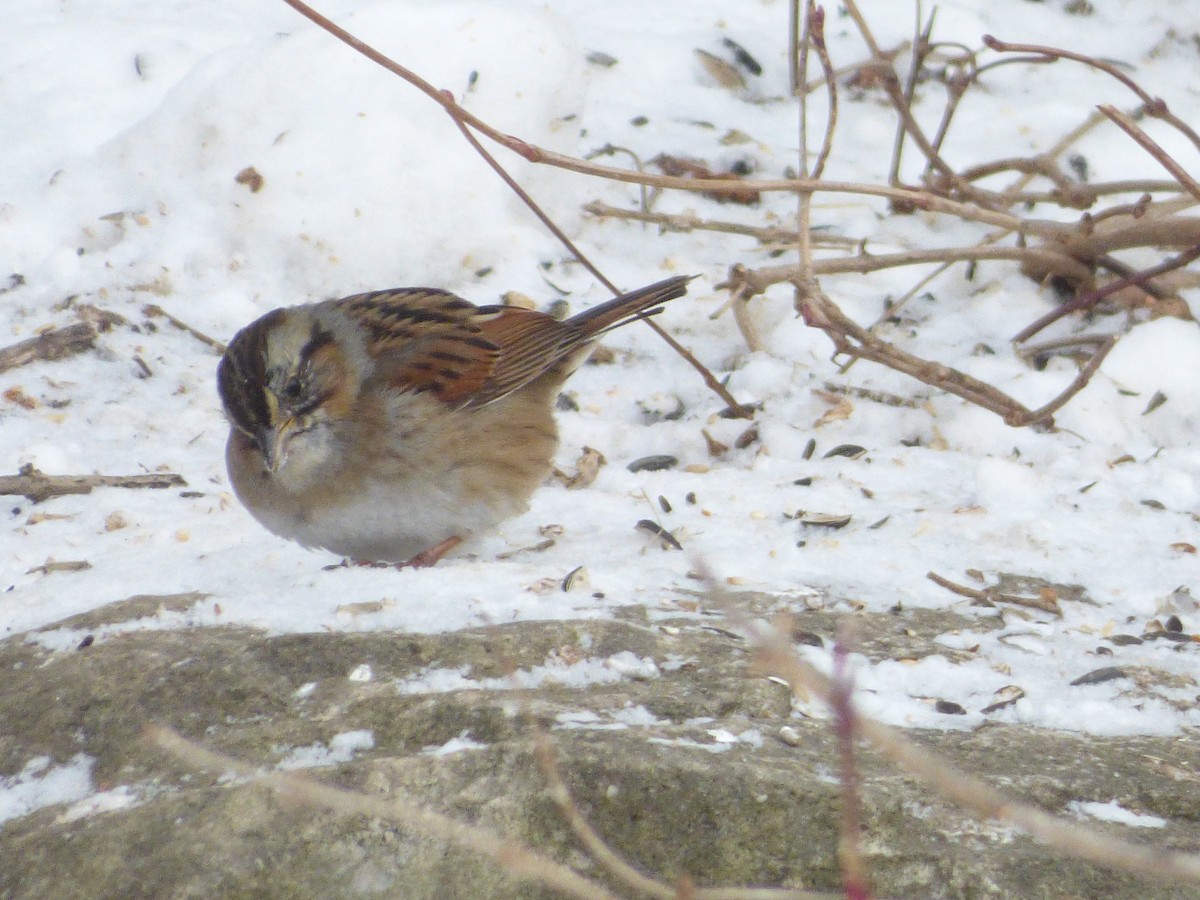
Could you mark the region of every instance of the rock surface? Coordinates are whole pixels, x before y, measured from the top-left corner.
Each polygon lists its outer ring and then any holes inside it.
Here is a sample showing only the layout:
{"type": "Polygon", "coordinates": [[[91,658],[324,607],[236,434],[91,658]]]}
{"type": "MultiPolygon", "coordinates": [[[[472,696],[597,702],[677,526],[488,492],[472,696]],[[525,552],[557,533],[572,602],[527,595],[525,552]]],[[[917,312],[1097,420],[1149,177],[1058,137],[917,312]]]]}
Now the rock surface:
{"type": "MultiPolygon", "coordinates": [[[[147,725],[166,725],[205,746],[269,768],[299,748],[328,747],[339,733],[370,731],[374,744],[313,772],[320,780],[383,799],[397,796],[526,844],[602,881],[607,875],[585,854],[547,794],[524,709],[548,732],[578,808],[610,846],[645,871],[673,883],[686,874],[699,885],[787,886],[839,892],[837,750],[829,723],[793,717],[789,689],[754,672],[745,643],[717,618],[650,624],[639,606],[613,621],[523,623],[442,635],[368,633],[267,636],[243,629],[120,630],[121,622],[155,613],[163,598],[136,598],[53,627],[101,637],[78,650],[51,652],[21,634],[0,643],[0,777],[11,779],[38,755],[63,765],[81,752],[94,759],[91,778],[99,791],[126,790],[136,801],[113,811],[81,815],[51,806],[0,824],[0,898],[320,897],[493,898],[558,896],[545,887],[517,879],[478,855],[408,829],[402,820],[340,813],[284,801],[269,790],[190,769],[146,740],[147,725]],[[509,675],[548,664],[614,659],[641,663],[615,669],[612,681],[579,686],[547,679],[528,692],[512,689],[509,675]],[[482,685],[439,690],[429,673],[443,669],[482,685]],[[461,738],[472,745],[438,755],[433,750],[461,738]]],[[[1006,827],[972,819],[868,750],[860,754],[865,855],[878,897],[1200,897],[1200,889],[1116,873],[1059,856],[1006,827]]],[[[1097,825],[1127,838],[1176,849],[1200,848],[1200,813],[1193,773],[1200,771],[1200,752],[1191,738],[1096,739],[991,724],[972,732],[920,733],[918,741],[1021,799],[1061,813],[1071,801],[1109,802],[1169,821],[1161,830],[1097,825]]],[[[855,618],[863,653],[894,658],[944,652],[931,639],[964,623],[953,614],[914,610],[855,618]]],[[[817,611],[797,618],[798,639],[831,641],[840,617],[817,611]]]]}

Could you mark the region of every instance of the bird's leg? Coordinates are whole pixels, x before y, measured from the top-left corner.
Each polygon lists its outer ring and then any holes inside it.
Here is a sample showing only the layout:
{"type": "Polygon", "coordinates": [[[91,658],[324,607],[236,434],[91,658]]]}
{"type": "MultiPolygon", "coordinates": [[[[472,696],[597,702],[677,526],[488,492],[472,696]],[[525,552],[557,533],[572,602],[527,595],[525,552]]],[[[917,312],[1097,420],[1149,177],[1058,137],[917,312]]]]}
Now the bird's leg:
{"type": "Polygon", "coordinates": [[[409,567],[416,568],[432,567],[464,540],[458,536],[452,536],[421,552],[406,562],[395,565],[397,569],[409,567]]]}
{"type": "Polygon", "coordinates": [[[346,568],[393,568],[397,570],[408,568],[425,568],[434,566],[448,553],[462,542],[464,538],[457,536],[452,536],[419,553],[407,561],[395,564],[368,560],[345,558],[339,563],[322,567],[324,571],[329,571],[346,568]]]}

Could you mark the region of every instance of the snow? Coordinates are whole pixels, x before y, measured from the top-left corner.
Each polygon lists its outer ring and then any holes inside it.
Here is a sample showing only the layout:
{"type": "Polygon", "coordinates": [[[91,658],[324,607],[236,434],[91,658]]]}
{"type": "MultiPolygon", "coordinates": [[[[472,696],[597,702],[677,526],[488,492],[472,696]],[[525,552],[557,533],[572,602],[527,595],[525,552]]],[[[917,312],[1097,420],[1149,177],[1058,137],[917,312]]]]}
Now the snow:
{"type": "Polygon", "coordinates": [[[0,823],[26,815],[44,807],[81,800],[94,790],[90,773],[95,759],[80,752],[65,764],[53,766],[51,757],[39,756],[28,760],[20,772],[11,777],[0,777],[0,823]]]}
{"type": "Polygon", "coordinates": [[[1068,804],[1068,808],[1080,818],[1090,817],[1099,821],[1117,823],[1132,827],[1151,828],[1164,828],[1168,822],[1160,817],[1133,812],[1121,806],[1115,801],[1104,803],[1096,802],[1074,801],[1068,804]]]}
{"type": "MultiPolygon", "coordinates": [[[[0,103],[8,135],[0,171],[0,333],[6,344],[76,321],[74,306],[90,303],[125,317],[90,353],[0,373],[0,395],[17,388],[34,406],[0,400],[0,473],[31,463],[47,473],[180,472],[187,491],[100,490],[37,504],[11,497],[0,561],[0,634],[17,635],[136,594],[206,593],[194,608],[104,627],[94,639],[136,629],[242,625],[277,633],[368,630],[428,633],[535,619],[601,620],[623,605],[644,604],[653,620],[687,615],[701,563],[734,588],[774,596],[781,607],[954,609],[981,625],[942,637],[947,653],[908,661],[853,659],[863,710],[886,721],[921,728],[973,728],[994,720],[1097,734],[1172,734],[1197,726],[1194,646],[1161,640],[1114,647],[1104,641],[1175,613],[1189,632],[1200,622],[1187,589],[1195,580],[1200,465],[1197,325],[1169,318],[1139,324],[1121,339],[1089,386],[1059,414],[1055,433],[1011,429],[991,414],[864,361],[838,375],[827,338],[794,318],[789,291],[776,286],[752,306],[766,349],[748,353],[716,288],[731,263],[778,264],[746,237],[706,232],[678,234],[586,217],[580,207],[594,199],[631,208],[638,191],[496,155],[616,283],[631,287],[677,272],[702,276],[659,319],[743,400],[760,401],[759,442],[711,459],[700,429],[731,446],[748,423],[714,417],[722,403],[648,329],[629,327],[606,337],[617,364],[584,367],[568,384],[580,411],[561,413],[560,467],[569,471],[586,444],[609,460],[586,491],[543,486],[528,512],[426,571],[323,570],[337,559],[288,544],[261,529],[232,497],[222,461],[226,427],[214,389],[215,352],[144,308],[151,303],[221,341],[270,308],[396,285],[436,284],[484,304],[511,290],[580,309],[605,295],[469,149],[440,108],[277,3],[10,0],[0,41],[0,103]],[[1084,601],[1061,600],[1062,619],[1030,609],[975,609],[925,578],[930,571],[972,586],[969,568],[1084,586],[1084,601]],[[1105,665],[1163,673],[1162,684],[1130,678],[1074,687],[1068,682],[1105,665]],[[849,526],[833,532],[795,522],[797,510],[852,515],[849,526]],[[665,551],[633,524],[650,517],[675,534],[687,552],[665,551]],[[629,473],[631,460],[663,452],[681,461],[672,471],[629,473]],[[830,384],[911,399],[898,407],[825,391],[830,384]],[[1009,684],[1025,696],[994,715],[978,712],[1009,684]],[[539,543],[539,526],[562,529],[549,549],[497,556],[539,543]],[[90,562],[82,571],[36,572],[49,558],[90,562]],[[582,564],[588,586],[564,594],[561,578],[582,564]],[[683,405],[683,417],[647,424],[647,412],[683,405]],[[867,448],[860,459],[823,455],[846,442],[867,448]],[[257,193],[234,178],[251,166],[265,179],[257,193]],[[938,714],[934,699],[961,704],[967,716],[938,714]],[[843,395],[848,414],[822,418],[843,395]]],[[[763,178],[795,165],[796,122],[787,94],[783,3],[660,2],[647,30],[644,5],[630,2],[329,2],[323,11],[508,134],[579,157],[612,143],[647,159],[663,151],[724,165],[750,157],[763,178]],[[713,84],[693,49],[717,50],[729,35],[764,64],[748,98],[713,84]],[[610,68],[587,61],[590,50],[617,58],[610,68]],[[750,143],[721,143],[736,128],[750,143]]],[[[1071,383],[1075,366],[1058,359],[1036,372],[1009,352],[1011,334],[1054,302],[1006,263],[982,263],[970,282],[956,269],[909,303],[889,339],[994,384],[1033,408],[1071,383]]],[[[1094,15],[1067,17],[1060,5],[963,0],[939,5],[938,34],[977,46],[980,34],[1073,47],[1119,61],[1186,119],[1195,115],[1194,47],[1165,37],[1178,9],[1166,0],[1098,4],[1094,15]]],[[[1132,103],[1116,82],[1063,62],[1053,67],[1000,66],[966,102],[946,153],[960,164],[1046,148],[1099,102],[1132,103]]],[[[857,196],[819,194],[813,221],[837,234],[871,237],[872,252],[967,243],[987,230],[946,217],[887,217],[882,202],[857,196]]],[[[893,121],[879,101],[844,98],[830,179],[882,180],[893,121]]],[[[514,676],[521,685],[652,678],[678,662],[625,655],[561,661],[514,676]]],[[[83,796],[87,763],[49,768],[33,760],[1,793],[11,814],[83,796]]],[[[870,322],[919,275],[897,272],[824,279],[824,287],[857,321],[870,322]]],[[[1113,129],[1100,129],[1081,143],[1094,177],[1162,177],[1153,161],[1113,129]]],[[[791,216],[795,202],[780,195],[751,210],[668,193],[657,209],[751,222],[791,216]]],[[[513,679],[471,680],[464,671],[432,669],[396,687],[403,691],[509,688],[513,679]]],[[[882,45],[898,44],[912,29],[910,4],[862,2],[882,45]]],[[[862,41],[831,5],[827,41],[838,65],[863,59],[862,41]]],[[[58,629],[35,638],[55,650],[75,646],[84,633],[58,629]]],[[[1195,172],[1195,153],[1162,128],[1146,123],[1195,172]]],[[[931,86],[917,114],[935,122],[941,101],[931,86]]],[[[1125,317],[1107,317],[1088,330],[1124,332],[1125,317]]],[[[371,670],[347,661],[347,678],[370,680],[371,670]]],[[[827,669],[828,650],[806,648],[827,669]]]]}
{"type": "Polygon", "coordinates": [[[437,757],[445,756],[469,750],[486,749],[488,745],[470,738],[468,730],[464,730],[459,735],[440,745],[432,745],[422,749],[422,755],[437,757]]]}
{"type": "Polygon", "coordinates": [[[335,734],[328,743],[318,742],[311,745],[291,748],[287,750],[286,756],[277,763],[276,768],[284,770],[300,769],[334,765],[350,761],[356,752],[372,749],[375,745],[374,733],[369,730],[357,730],[335,734]]]}

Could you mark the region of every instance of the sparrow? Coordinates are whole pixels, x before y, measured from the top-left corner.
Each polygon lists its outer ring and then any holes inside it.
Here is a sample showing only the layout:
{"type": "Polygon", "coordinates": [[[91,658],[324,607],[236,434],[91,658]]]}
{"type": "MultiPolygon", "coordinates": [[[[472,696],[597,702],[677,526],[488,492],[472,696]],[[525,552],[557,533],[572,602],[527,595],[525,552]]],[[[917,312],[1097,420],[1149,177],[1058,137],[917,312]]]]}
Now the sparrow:
{"type": "Polygon", "coordinates": [[[225,458],[232,487],[242,504],[269,531],[310,548],[322,548],[357,562],[431,566],[464,539],[525,511],[532,494],[549,473],[558,442],[553,407],[563,381],[587,358],[596,339],[607,331],[659,312],[662,304],[686,294],[689,277],[679,275],[630,292],[562,321],[542,312],[510,306],[477,306],[445,290],[422,287],[382,290],[270,311],[238,332],[228,344],[217,370],[218,391],[230,426],[225,458]]]}

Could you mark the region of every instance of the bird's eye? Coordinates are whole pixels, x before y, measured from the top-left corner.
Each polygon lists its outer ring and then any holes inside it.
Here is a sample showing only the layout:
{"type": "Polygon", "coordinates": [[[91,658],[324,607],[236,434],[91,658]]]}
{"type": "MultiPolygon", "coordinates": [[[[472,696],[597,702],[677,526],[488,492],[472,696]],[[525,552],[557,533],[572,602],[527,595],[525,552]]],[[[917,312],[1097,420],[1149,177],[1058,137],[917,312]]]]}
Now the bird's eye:
{"type": "Polygon", "coordinates": [[[283,385],[281,393],[282,399],[293,401],[299,400],[303,393],[303,385],[300,379],[296,377],[291,377],[283,385]]]}

